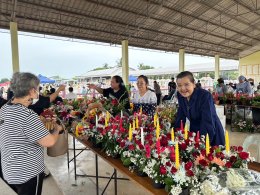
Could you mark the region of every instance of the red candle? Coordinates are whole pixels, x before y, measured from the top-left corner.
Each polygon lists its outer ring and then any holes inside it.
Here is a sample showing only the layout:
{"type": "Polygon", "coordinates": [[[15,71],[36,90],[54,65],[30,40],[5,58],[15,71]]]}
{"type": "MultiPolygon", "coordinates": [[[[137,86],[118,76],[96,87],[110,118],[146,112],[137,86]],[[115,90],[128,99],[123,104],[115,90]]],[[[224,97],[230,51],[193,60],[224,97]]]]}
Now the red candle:
{"type": "Polygon", "coordinates": [[[200,133],[201,132],[197,131],[196,139],[196,143],[199,143],[200,139],[200,133]]]}
{"type": "Polygon", "coordinates": [[[120,118],[119,126],[121,130],[122,128],[122,118],[120,118]]]}
{"type": "Polygon", "coordinates": [[[181,119],[181,127],[180,127],[182,131],[184,130],[183,125],[183,121],[181,119]]]}
{"type": "Polygon", "coordinates": [[[157,139],[156,146],[157,150],[157,154],[160,155],[161,149],[160,143],[160,139],[157,139]]]}

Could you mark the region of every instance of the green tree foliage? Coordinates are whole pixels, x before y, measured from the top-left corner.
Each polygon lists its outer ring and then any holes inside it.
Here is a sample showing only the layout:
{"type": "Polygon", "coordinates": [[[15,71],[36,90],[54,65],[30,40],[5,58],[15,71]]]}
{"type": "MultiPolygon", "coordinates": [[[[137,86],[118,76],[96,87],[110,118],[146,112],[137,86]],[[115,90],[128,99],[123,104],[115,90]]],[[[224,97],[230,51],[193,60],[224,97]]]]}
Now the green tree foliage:
{"type": "Polygon", "coordinates": [[[107,64],[109,63],[105,63],[102,67],[98,67],[92,70],[94,71],[99,70],[110,69],[111,67],[107,64]]]}
{"type": "Polygon", "coordinates": [[[0,83],[4,83],[10,80],[7,78],[2,78],[0,81],[0,83]]]}
{"type": "Polygon", "coordinates": [[[154,69],[154,67],[152,66],[146,65],[143,63],[139,63],[138,68],[140,70],[154,69]]]}

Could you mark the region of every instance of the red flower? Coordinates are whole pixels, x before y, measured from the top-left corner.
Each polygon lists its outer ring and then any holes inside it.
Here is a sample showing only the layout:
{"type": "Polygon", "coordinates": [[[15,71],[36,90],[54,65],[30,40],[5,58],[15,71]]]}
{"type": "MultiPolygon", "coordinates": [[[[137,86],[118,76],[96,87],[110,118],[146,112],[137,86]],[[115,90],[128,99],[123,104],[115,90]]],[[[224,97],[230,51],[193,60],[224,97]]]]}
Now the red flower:
{"type": "Polygon", "coordinates": [[[235,156],[231,156],[230,158],[230,162],[234,163],[237,159],[235,156]]]}
{"type": "Polygon", "coordinates": [[[119,104],[117,100],[118,99],[113,99],[111,102],[112,105],[115,106],[119,104]]]}
{"type": "Polygon", "coordinates": [[[171,173],[174,174],[177,172],[177,169],[174,167],[171,168],[171,173]]]}
{"type": "Polygon", "coordinates": [[[134,145],[129,145],[129,147],[128,147],[130,151],[133,151],[135,149],[134,145]]]}
{"type": "Polygon", "coordinates": [[[171,165],[172,164],[168,161],[167,163],[166,161],[166,166],[170,167],[171,165]]]}
{"type": "Polygon", "coordinates": [[[194,176],[194,174],[192,170],[187,170],[186,173],[187,176],[192,177],[194,176]]]}
{"type": "Polygon", "coordinates": [[[168,146],[168,140],[166,136],[162,136],[160,142],[162,147],[163,146],[165,147],[168,146]]]}
{"type": "Polygon", "coordinates": [[[241,152],[240,151],[239,156],[242,160],[247,160],[245,159],[249,158],[249,153],[245,152],[241,152]]]}
{"type": "Polygon", "coordinates": [[[242,152],[243,151],[243,147],[242,146],[238,146],[238,152],[242,152]]]}
{"type": "Polygon", "coordinates": [[[207,150],[203,149],[201,151],[202,156],[205,156],[206,155],[206,151],[207,150]]]}
{"type": "Polygon", "coordinates": [[[123,142],[120,142],[120,147],[123,148],[125,147],[125,142],[121,141],[123,142]]]}
{"type": "Polygon", "coordinates": [[[151,150],[150,145],[146,144],[148,145],[145,145],[146,154],[146,158],[150,158],[151,156],[151,150]]]}
{"type": "Polygon", "coordinates": [[[205,167],[208,166],[208,162],[206,160],[202,159],[203,160],[199,160],[199,163],[200,165],[205,167]]]}
{"type": "Polygon", "coordinates": [[[237,151],[238,148],[235,146],[231,146],[231,150],[236,151],[237,151]]]}
{"type": "Polygon", "coordinates": [[[190,170],[193,165],[194,164],[190,161],[185,164],[185,168],[186,172],[188,170],[190,170]]]}
{"type": "Polygon", "coordinates": [[[198,152],[194,152],[193,154],[192,152],[192,156],[195,158],[199,156],[199,153],[198,152]]]}
{"type": "Polygon", "coordinates": [[[228,162],[224,165],[228,168],[231,168],[232,167],[232,163],[230,162],[228,162]]]}
{"type": "Polygon", "coordinates": [[[219,158],[224,159],[225,155],[221,152],[217,152],[219,153],[216,153],[216,157],[219,158]]]}
{"type": "Polygon", "coordinates": [[[180,144],[180,149],[182,150],[186,150],[187,149],[187,145],[185,143],[181,143],[183,144],[180,144]]]}
{"type": "Polygon", "coordinates": [[[207,157],[209,161],[213,161],[214,158],[212,154],[209,154],[207,157]]]}
{"type": "Polygon", "coordinates": [[[167,171],[165,166],[160,166],[160,172],[162,175],[166,175],[167,171]]]}
{"type": "Polygon", "coordinates": [[[142,150],[144,149],[144,146],[141,144],[138,145],[141,151],[142,150]]]}

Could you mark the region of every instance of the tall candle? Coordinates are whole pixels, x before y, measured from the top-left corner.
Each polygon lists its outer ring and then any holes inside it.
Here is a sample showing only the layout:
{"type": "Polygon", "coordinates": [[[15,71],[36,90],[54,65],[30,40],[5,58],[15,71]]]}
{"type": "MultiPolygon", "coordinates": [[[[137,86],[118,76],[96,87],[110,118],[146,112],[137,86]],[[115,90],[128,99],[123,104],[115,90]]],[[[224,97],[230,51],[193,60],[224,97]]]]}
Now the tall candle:
{"type": "Polygon", "coordinates": [[[159,156],[161,151],[160,139],[158,138],[156,143],[157,153],[159,156]]]}
{"type": "Polygon", "coordinates": [[[136,127],[138,130],[139,126],[139,120],[137,115],[136,120],[136,127]]]}
{"type": "Polygon", "coordinates": [[[172,127],[171,132],[171,141],[174,142],[174,129],[172,127]]]}
{"type": "Polygon", "coordinates": [[[140,108],[140,115],[142,115],[142,105],[140,108]]]}
{"type": "Polygon", "coordinates": [[[154,127],[156,127],[157,119],[157,112],[154,116],[154,127]]]}
{"type": "Polygon", "coordinates": [[[75,130],[75,134],[77,138],[79,135],[79,130],[78,132],[79,125],[77,125],[75,130]]]}
{"type": "Polygon", "coordinates": [[[227,129],[225,132],[225,144],[226,152],[229,153],[230,149],[229,136],[227,129]]]}
{"type": "Polygon", "coordinates": [[[183,130],[184,130],[183,127],[183,121],[181,119],[181,125],[180,129],[183,130]]]}
{"type": "Polygon", "coordinates": [[[179,169],[180,165],[179,158],[179,149],[178,142],[176,142],[175,147],[175,163],[176,169],[179,169]]]}
{"type": "Polygon", "coordinates": [[[160,135],[160,128],[159,119],[157,119],[157,123],[156,132],[156,139],[158,139],[160,135]]]}
{"type": "Polygon", "coordinates": [[[188,139],[188,126],[189,125],[185,124],[184,137],[185,141],[186,140],[188,139]]]}
{"type": "Polygon", "coordinates": [[[123,118],[123,111],[121,109],[121,118],[123,118]]]}
{"type": "Polygon", "coordinates": [[[209,136],[207,133],[206,138],[206,154],[207,156],[210,152],[210,145],[209,136]]]}
{"type": "Polygon", "coordinates": [[[135,126],[135,119],[133,117],[133,121],[132,128],[134,131],[136,127],[135,126]]]}
{"type": "Polygon", "coordinates": [[[98,116],[97,115],[95,116],[96,122],[96,129],[98,126],[98,116]]]}
{"type": "Polygon", "coordinates": [[[129,128],[129,141],[132,141],[132,128],[130,123],[129,128]]]}
{"type": "Polygon", "coordinates": [[[143,127],[141,127],[141,142],[144,147],[144,136],[143,127]]]}
{"type": "Polygon", "coordinates": [[[201,132],[197,131],[196,138],[195,142],[198,143],[199,143],[200,139],[200,133],[201,132]]]}
{"type": "Polygon", "coordinates": [[[122,129],[122,120],[124,119],[120,118],[119,125],[120,129],[122,129]]]}

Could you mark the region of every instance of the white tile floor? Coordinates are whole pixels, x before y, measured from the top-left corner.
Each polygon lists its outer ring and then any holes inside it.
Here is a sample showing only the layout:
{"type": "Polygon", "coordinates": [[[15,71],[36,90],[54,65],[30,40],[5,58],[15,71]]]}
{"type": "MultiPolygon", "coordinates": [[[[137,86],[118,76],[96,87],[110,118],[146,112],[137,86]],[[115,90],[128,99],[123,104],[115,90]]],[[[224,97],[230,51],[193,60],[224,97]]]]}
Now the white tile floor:
{"type": "MultiPolygon", "coordinates": [[[[88,178],[78,177],[76,184],[74,179],[73,164],[72,162],[69,172],[67,166],[67,157],[68,156],[64,155],[59,157],[54,158],[50,157],[46,157],[46,164],[50,170],[52,174],[59,186],[63,191],[65,195],[95,195],[96,193],[95,178],[88,178]]],[[[85,151],[77,158],[78,166],[78,173],[86,173],[94,175],[95,171],[95,167],[94,156],[91,151],[85,151]]],[[[134,183],[130,181],[119,181],[118,186],[118,195],[149,195],[148,191],[145,191],[138,186],[134,183]]],[[[242,145],[244,140],[249,133],[230,132],[230,145],[242,145]]],[[[111,166],[107,165],[104,161],[100,159],[99,162],[99,167],[100,175],[110,176],[113,170],[111,166]]],[[[114,194],[114,185],[112,181],[107,190],[106,194],[110,195],[114,194]]],[[[106,184],[106,179],[100,179],[100,194],[106,184]]],[[[252,146],[250,149],[251,155],[255,157],[256,153],[256,147],[252,146]]],[[[48,193],[42,195],[60,195],[53,192],[48,193]]],[[[77,147],[81,147],[81,143],[77,143],[77,147]]],[[[124,176],[119,173],[119,176],[123,177],[124,176]]],[[[44,186],[45,189],[48,186],[44,186]]],[[[72,158],[72,152],[71,155],[72,158]]]]}

